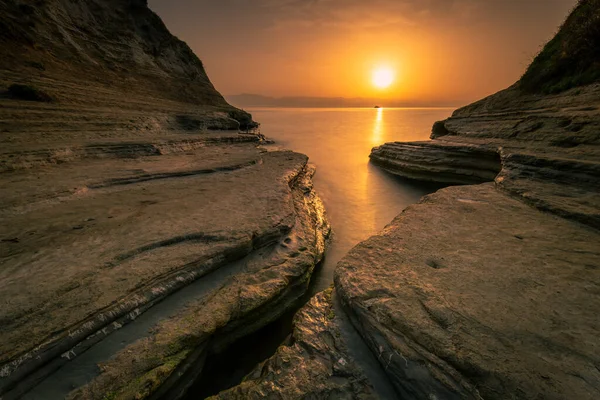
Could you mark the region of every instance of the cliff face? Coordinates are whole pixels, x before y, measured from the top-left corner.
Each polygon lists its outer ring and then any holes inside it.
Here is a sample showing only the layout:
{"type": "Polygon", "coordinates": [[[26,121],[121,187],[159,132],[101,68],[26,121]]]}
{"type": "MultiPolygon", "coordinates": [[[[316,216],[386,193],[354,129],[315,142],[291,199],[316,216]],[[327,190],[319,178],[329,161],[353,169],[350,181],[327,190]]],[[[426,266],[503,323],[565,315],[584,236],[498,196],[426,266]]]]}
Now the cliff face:
{"type": "MultiPolygon", "coordinates": [[[[130,94],[141,94],[194,104],[226,107],[227,103],[214,88],[207,76],[201,62],[186,44],[170,34],[159,17],[147,7],[147,2],[142,0],[77,1],[51,0],[40,1],[34,0],[23,1],[9,0],[0,4],[0,44],[0,68],[21,74],[22,79],[37,76],[107,85],[120,88],[130,94]]],[[[63,102],[79,101],[64,93],[54,93],[63,102]]]]}
{"type": "Polygon", "coordinates": [[[581,0],[573,11],[568,17],[555,37],[549,42],[545,46],[529,67],[519,82],[519,86],[526,91],[541,93],[557,93],[578,86],[594,83],[600,81],[600,0],[581,0]]]}
{"type": "MultiPolygon", "coordinates": [[[[200,120],[215,119],[214,112],[222,112],[221,116],[237,120],[244,129],[252,123],[250,115],[230,106],[215,89],[206,74],[202,63],[186,44],[170,34],[160,18],[149,9],[146,1],[136,0],[120,1],[116,0],[104,1],[28,0],[24,1],[8,0],[0,3],[0,84],[7,88],[14,84],[32,87],[57,103],[97,107],[118,107],[125,110],[163,111],[173,105],[182,113],[196,113],[200,120]],[[165,100],[164,104],[156,104],[157,100],[165,100]],[[149,97],[155,104],[148,104],[149,97]]],[[[234,128],[237,124],[222,122],[212,125],[217,128],[234,128]]]]}

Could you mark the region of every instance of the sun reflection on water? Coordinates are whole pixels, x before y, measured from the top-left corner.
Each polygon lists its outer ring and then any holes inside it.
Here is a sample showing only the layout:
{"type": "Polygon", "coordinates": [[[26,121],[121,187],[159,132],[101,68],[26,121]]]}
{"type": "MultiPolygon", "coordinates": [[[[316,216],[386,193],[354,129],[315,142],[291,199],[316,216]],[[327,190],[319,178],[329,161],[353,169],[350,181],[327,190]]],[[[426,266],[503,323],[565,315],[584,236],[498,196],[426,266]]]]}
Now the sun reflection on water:
{"type": "Polygon", "coordinates": [[[392,108],[378,109],[258,109],[252,110],[256,120],[262,121],[262,133],[278,142],[280,146],[307,154],[317,167],[314,183],[316,191],[323,200],[333,233],[322,268],[315,277],[315,290],[324,290],[332,283],[336,264],[358,243],[377,233],[406,207],[418,201],[421,196],[430,193],[429,189],[402,182],[368,162],[371,148],[395,140],[428,140],[432,121],[444,119],[450,115],[451,109],[432,110],[428,109],[396,109],[392,108]]]}
{"type": "Polygon", "coordinates": [[[372,137],[371,138],[371,146],[380,146],[384,136],[383,117],[383,108],[378,108],[374,124],[372,137]]]}

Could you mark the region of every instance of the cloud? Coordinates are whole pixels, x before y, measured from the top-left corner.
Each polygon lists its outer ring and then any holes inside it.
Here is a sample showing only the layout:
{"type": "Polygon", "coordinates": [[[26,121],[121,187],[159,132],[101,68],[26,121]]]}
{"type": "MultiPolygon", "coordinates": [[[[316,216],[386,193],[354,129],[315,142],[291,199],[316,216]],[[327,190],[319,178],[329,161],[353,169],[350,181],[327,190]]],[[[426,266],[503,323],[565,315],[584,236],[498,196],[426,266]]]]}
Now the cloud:
{"type": "Polygon", "coordinates": [[[254,16],[262,21],[262,29],[279,30],[294,28],[307,29],[311,28],[316,29],[331,28],[336,29],[366,29],[395,26],[400,27],[409,27],[424,23],[433,23],[439,20],[454,20],[468,18],[484,6],[498,4],[496,0],[481,1],[471,0],[373,0],[369,1],[361,0],[256,0],[249,4],[240,0],[234,0],[235,6],[244,8],[248,14],[254,16]]]}

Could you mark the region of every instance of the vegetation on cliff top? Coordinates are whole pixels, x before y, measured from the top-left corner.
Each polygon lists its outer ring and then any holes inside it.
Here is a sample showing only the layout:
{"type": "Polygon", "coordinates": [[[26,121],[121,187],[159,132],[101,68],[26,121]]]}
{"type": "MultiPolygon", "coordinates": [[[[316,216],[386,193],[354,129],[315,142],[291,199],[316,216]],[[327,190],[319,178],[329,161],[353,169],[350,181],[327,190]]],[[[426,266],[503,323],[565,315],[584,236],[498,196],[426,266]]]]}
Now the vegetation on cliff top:
{"type": "Polygon", "coordinates": [[[548,42],[529,67],[519,82],[521,88],[529,92],[540,93],[557,93],[575,87],[600,81],[600,0],[581,0],[567,18],[554,38],[548,42]]]}

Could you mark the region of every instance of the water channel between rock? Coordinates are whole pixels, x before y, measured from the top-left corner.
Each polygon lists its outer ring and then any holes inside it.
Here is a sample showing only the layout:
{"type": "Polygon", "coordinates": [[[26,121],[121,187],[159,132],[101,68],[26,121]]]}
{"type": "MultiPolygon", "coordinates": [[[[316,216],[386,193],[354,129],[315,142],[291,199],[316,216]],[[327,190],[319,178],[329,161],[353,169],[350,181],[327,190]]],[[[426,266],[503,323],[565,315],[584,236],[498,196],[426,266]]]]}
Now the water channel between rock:
{"type": "Polygon", "coordinates": [[[248,110],[261,125],[261,133],[275,141],[277,146],[303,153],[309,156],[309,161],[317,166],[317,173],[313,179],[317,193],[323,200],[333,231],[332,240],[328,248],[323,266],[313,278],[315,292],[325,290],[333,281],[333,272],[336,264],[352,247],[380,231],[405,208],[417,202],[423,196],[439,189],[439,185],[421,183],[400,179],[369,163],[369,155],[372,148],[387,142],[428,140],[434,122],[448,117],[454,109],[448,108],[403,108],[289,109],[258,108],[248,110]]]}
{"type": "MultiPolygon", "coordinates": [[[[437,190],[440,186],[417,183],[396,178],[368,163],[368,156],[372,146],[395,140],[424,140],[428,138],[432,122],[449,116],[449,109],[257,109],[251,111],[257,121],[262,121],[262,133],[276,142],[275,146],[308,154],[311,162],[317,166],[317,173],[314,179],[315,188],[323,200],[333,229],[333,234],[325,259],[312,278],[310,291],[304,299],[332,285],[334,266],[353,246],[379,231],[407,206],[417,202],[422,196],[437,190]]],[[[110,358],[117,352],[136,340],[146,336],[157,322],[174,314],[192,300],[200,298],[213,289],[221,285],[230,277],[244,268],[245,260],[240,260],[214,272],[174,294],[144,313],[133,322],[118,330],[52,374],[22,398],[29,400],[64,398],[71,390],[88,382],[99,373],[97,364],[110,358]]],[[[287,314],[250,337],[243,339],[224,354],[214,356],[206,362],[212,368],[189,390],[192,398],[202,398],[235,385],[257,364],[267,358],[291,332],[294,309],[287,314]],[[246,344],[258,340],[264,343],[252,347],[246,344]]],[[[346,332],[354,346],[353,355],[364,360],[369,357],[368,351],[348,322],[346,332]]],[[[369,377],[383,399],[392,391],[377,372],[372,372],[369,377]]],[[[367,365],[377,366],[375,362],[367,360],[367,365]]]]}

